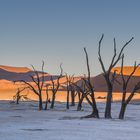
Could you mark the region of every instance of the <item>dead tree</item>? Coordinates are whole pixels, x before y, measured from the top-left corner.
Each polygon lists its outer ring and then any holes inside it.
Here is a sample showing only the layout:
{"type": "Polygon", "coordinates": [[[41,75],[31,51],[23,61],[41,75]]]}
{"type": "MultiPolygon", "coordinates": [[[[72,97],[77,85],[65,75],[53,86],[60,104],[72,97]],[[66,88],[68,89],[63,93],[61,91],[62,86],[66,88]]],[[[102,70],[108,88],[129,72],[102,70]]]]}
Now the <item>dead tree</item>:
{"type": "Polygon", "coordinates": [[[69,77],[66,73],[66,85],[67,91],[67,95],[66,108],[69,109],[69,102],[70,94],[71,92],[72,103],[73,107],[75,105],[74,98],[75,100],[75,96],[74,92],[75,94],[73,87],[71,83],[73,82],[74,78],[73,76],[75,75],[70,76],[69,74],[69,77]]]}
{"type": "Polygon", "coordinates": [[[131,93],[130,94],[126,100],[125,98],[125,103],[124,101],[121,107],[121,109],[119,115],[119,119],[124,119],[124,115],[126,110],[127,105],[128,105],[138,90],[140,90],[140,82],[138,82],[134,87],[131,93]]]}
{"type": "MultiPolygon", "coordinates": [[[[83,86],[83,82],[82,81],[82,85],[79,86],[77,83],[72,82],[71,84],[74,86],[77,92],[79,100],[78,103],[77,107],[77,111],[81,111],[82,107],[82,103],[84,99],[85,95],[85,86],[83,86]]],[[[82,79],[81,78],[81,80],[82,80],[82,79]]]]}
{"type": "Polygon", "coordinates": [[[85,97],[90,105],[91,105],[92,109],[92,113],[89,115],[84,117],[86,118],[90,118],[92,117],[96,118],[99,118],[99,113],[97,107],[95,98],[94,93],[94,87],[91,82],[90,71],[88,56],[86,49],[85,47],[84,50],[86,57],[86,62],[87,66],[88,76],[89,77],[81,79],[84,81],[86,89],[85,87],[85,90],[83,90],[76,85],[74,86],[78,87],[79,91],[82,92],[82,96],[83,96],[80,101],[82,100],[82,102],[84,97],[85,97]],[[91,99],[91,100],[87,97],[89,96],[91,99]]]}
{"type": "MultiPolygon", "coordinates": [[[[75,89],[73,85],[70,83],[69,87],[71,92],[71,106],[75,106],[75,98],[77,94],[75,89]]],[[[71,78],[71,82],[74,82],[74,77],[72,76],[71,78]]]]}
{"type": "Polygon", "coordinates": [[[26,87],[22,89],[18,88],[16,93],[17,94],[13,96],[13,100],[15,100],[17,105],[18,103],[19,105],[19,101],[22,99],[23,99],[27,100],[27,98],[28,100],[27,95],[21,95],[20,93],[24,91],[26,88],[26,87]]]}
{"type": "Polygon", "coordinates": [[[61,70],[60,74],[57,79],[56,81],[56,85],[55,82],[52,76],[51,76],[52,90],[51,88],[52,92],[52,99],[50,108],[53,109],[54,107],[55,100],[56,96],[56,94],[60,86],[60,78],[62,77],[63,71],[61,64],[60,66],[60,70],[61,70]]]}
{"type": "Polygon", "coordinates": [[[44,111],[45,110],[49,109],[48,108],[48,104],[50,101],[49,97],[49,93],[47,92],[49,92],[49,88],[50,84],[46,84],[46,98],[44,111]]]}
{"type": "Polygon", "coordinates": [[[42,110],[43,108],[42,99],[42,95],[43,87],[45,83],[44,68],[44,61],[42,62],[42,66],[41,77],[39,74],[41,73],[39,72],[35,69],[33,65],[32,66],[34,74],[34,75],[35,76],[31,75],[30,76],[32,80],[32,82],[36,85],[31,84],[31,83],[24,80],[15,81],[17,82],[21,82],[25,84],[32,92],[33,90],[33,94],[34,93],[38,96],[39,102],[39,110],[42,110]]]}
{"type": "Polygon", "coordinates": [[[89,89],[89,94],[88,95],[90,96],[92,104],[92,113],[88,116],[86,117],[90,117],[99,118],[99,114],[96,102],[95,97],[94,91],[94,87],[91,82],[90,69],[89,63],[88,54],[86,50],[86,48],[84,48],[84,50],[86,57],[86,62],[87,66],[88,76],[85,80],[85,78],[83,79],[86,85],[87,89],[89,89]]]}
{"type": "Polygon", "coordinates": [[[76,94],[78,97],[78,103],[80,101],[81,97],[82,96],[80,91],[76,88],[76,94]]]}
{"type": "Polygon", "coordinates": [[[70,85],[71,97],[71,106],[75,106],[75,100],[76,94],[75,91],[76,93],[74,86],[72,85],[70,85]]]}
{"type": "Polygon", "coordinates": [[[136,62],[135,62],[133,70],[130,74],[129,76],[124,76],[123,72],[124,64],[124,55],[122,56],[121,71],[122,85],[122,96],[121,107],[119,115],[119,119],[124,119],[124,116],[126,109],[127,106],[135,94],[136,91],[140,89],[140,82],[137,83],[134,87],[132,91],[128,97],[126,97],[127,92],[127,88],[130,81],[133,75],[139,66],[140,64],[137,65],[136,62]]]}
{"type": "Polygon", "coordinates": [[[67,93],[66,106],[67,109],[69,109],[69,95],[70,91],[69,87],[70,83],[70,75],[69,77],[66,73],[66,81],[67,93]]]}
{"type": "Polygon", "coordinates": [[[128,44],[133,40],[133,36],[128,42],[125,43],[118,54],[117,56],[116,46],[116,42],[114,37],[114,52],[113,56],[111,60],[111,62],[107,70],[106,69],[102,59],[100,51],[101,49],[101,44],[104,36],[103,34],[99,42],[98,52],[99,60],[99,61],[101,65],[101,67],[103,71],[103,75],[105,79],[107,86],[108,90],[107,93],[107,97],[105,111],[105,118],[111,118],[111,107],[112,95],[113,87],[112,80],[110,78],[111,72],[112,70],[120,60],[122,58],[123,52],[123,51],[128,44]]]}
{"type": "Polygon", "coordinates": [[[83,79],[80,80],[82,80],[82,84],[80,85],[77,84],[73,82],[72,85],[73,83],[73,87],[74,85],[79,95],[79,100],[77,108],[77,111],[81,111],[82,107],[83,100],[86,99],[90,106],[91,105],[92,107],[92,103],[88,97],[89,92],[87,88],[86,90],[86,86],[85,83],[83,79]]]}
{"type": "Polygon", "coordinates": [[[82,95],[79,97],[79,101],[77,107],[77,111],[81,111],[82,107],[82,104],[84,99],[86,95],[85,96],[86,92],[85,94],[84,90],[80,90],[82,89],[78,90],[78,93],[82,95]]]}

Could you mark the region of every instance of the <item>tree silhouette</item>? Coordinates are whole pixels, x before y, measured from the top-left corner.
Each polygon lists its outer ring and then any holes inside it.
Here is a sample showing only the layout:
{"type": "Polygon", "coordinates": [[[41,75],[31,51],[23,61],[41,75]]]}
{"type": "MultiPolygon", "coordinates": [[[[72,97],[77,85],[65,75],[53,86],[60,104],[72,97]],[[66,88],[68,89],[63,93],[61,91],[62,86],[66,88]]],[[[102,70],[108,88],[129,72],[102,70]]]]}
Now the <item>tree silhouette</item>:
{"type": "Polygon", "coordinates": [[[60,66],[60,71],[61,69],[60,74],[57,79],[56,82],[56,84],[52,76],[51,76],[52,90],[51,88],[52,92],[52,96],[51,107],[49,108],[53,109],[54,107],[55,100],[56,96],[56,94],[60,86],[60,78],[61,78],[63,73],[62,64],[60,66]]]}
{"type": "Polygon", "coordinates": [[[35,86],[31,83],[24,80],[14,81],[17,82],[21,82],[25,84],[32,92],[33,90],[33,94],[34,93],[38,96],[39,102],[39,110],[42,110],[43,109],[42,96],[43,87],[45,83],[44,68],[44,61],[42,61],[42,65],[41,76],[39,74],[41,73],[39,72],[35,69],[33,65],[32,64],[33,71],[35,76],[31,75],[30,76],[32,80],[32,81],[35,85],[35,86]]]}
{"type": "Polygon", "coordinates": [[[104,37],[104,34],[103,34],[99,42],[98,53],[99,62],[100,62],[102,70],[103,70],[103,75],[105,79],[107,86],[108,89],[107,96],[105,111],[105,118],[111,118],[111,105],[112,97],[113,85],[112,81],[110,77],[111,77],[111,72],[112,70],[121,59],[123,55],[123,51],[128,44],[133,40],[133,36],[128,42],[125,43],[118,54],[117,56],[116,46],[116,42],[115,37],[113,41],[114,43],[114,53],[112,59],[111,57],[111,62],[107,70],[106,71],[105,66],[101,56],[101,44],[104,37]]]}
{"type": "Polygon", "coordinates": [[[123,70],[124,66],[124,55],[122,56],[121,71],[122,85],[122,96],[121,107],[119,115],[119,119],[124,119],[124,116],[126,109],[127,106],[132,99],[135,94],[140,88],[140,82],[136,83],[136,84],[132,90],[132,91],[128,97],[126,97],[127,92],[127,88],[130,81],[133,75],[139,66],[140,64],[137,65],[135,61],[134,67],[132,71],[129,76],[124,76],[123,70]]]}

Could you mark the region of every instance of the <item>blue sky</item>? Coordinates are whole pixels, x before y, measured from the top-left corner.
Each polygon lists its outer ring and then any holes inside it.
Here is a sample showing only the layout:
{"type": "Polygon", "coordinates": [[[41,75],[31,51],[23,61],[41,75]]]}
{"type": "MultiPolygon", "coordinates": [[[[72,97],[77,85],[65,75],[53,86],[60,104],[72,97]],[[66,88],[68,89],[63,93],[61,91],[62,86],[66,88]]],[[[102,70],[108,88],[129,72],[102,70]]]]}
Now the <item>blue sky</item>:
{"type": "Polygon", "coordinates": [[[62,61],[64,70],[70,74],[74,74],[78,75],[86,73],[85,60],[85,56],[83,51],[83,47],[86,47],[89,54],[92,75],[95,75],[101,72],[101,68],[99,63],[97,54],[98,42],[100,38],[102,33],[104,33],[105,37],[103,41],[102,51],[104,62],[107,66],[113,51],[113,38],[116,37],[117,45],[119,50],[123,44],[133,36],[135,38],[133,42],[126,48],[125,53],[126,54],[125,61],[125,65],[133,65],[134,60],[140,61],[139,57],[140,47],[140,15],[139,17],[140,9],[140,0],[1,0],[0,3],[0,64],[6,65],[21,66],[25,66],[30,67],[30,64],[32,64],[39,69],[43,59],[45,62],[45,70],[50,73],[56,74],[59,73],[59,65],[62,61]]]}

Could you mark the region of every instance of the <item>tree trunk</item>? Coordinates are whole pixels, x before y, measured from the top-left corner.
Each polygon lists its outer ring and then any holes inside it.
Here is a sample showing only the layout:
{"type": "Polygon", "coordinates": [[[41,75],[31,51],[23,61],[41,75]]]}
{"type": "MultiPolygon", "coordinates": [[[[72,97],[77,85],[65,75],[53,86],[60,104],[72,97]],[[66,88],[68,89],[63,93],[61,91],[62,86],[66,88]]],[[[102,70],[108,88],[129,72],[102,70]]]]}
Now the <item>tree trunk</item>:
{"type": "Polygon", "coordinates": [[[55,98],[55,93],[53,93],[52,98],[51,107],[49,108],[53,109],[54,108],[55,98]]]}
{"type": "Polygon", "coordinates": [[[75,91],[71,91],[71,106],[75,106],[75,91]]]}
{"type": "Polygon", "coordinates": [[[46,101],[44,110],[47,110],[48,108],[48,101],[46,101]]]}
{"type": "Polygon", "coordinates": [[[67,92],[67,101],[66,108],[69,109],[69,89],[67,92]]]}
{"type": "Polygon", "coordinates": [[[16,104],[19,104],[19,99],[17,99],[16,102],[16,104]]]}
{"type": "Polygon", "coordinates": [[[97,118],[99,118],[99,114],[96,103],[94,95],[94,94],[93,92],[91,96],[90,94],[92,101],[92,117],[97,118]]]}
{"type": "Polygon", "coordinates": [[[92,117],[97,118],[99,118],[99,113],[97,109],[94,109],[94,105],[92,108],[92,117]]]}
{"type": "Polygon", "coordinates": [[[121,106],[121,109],[119,115],[119,119],[124,119],[124,116],[127,104],[125,103],[124,102],[121,106]]]}
{"type": "Polygon", "coordinates": [[[80,111],[82,107],[82,104],[84,97],[83,93],[82,96],[78,103],[77,110],[78,111],[80,111]]]}
{"type": "Polygon", "coordinates": [[[48,93],[45,95],[47,96],[46,99],[44,111],[45,110],[49,109],[48,108],[48,93]]]}
{"type": "Polygon", "coordinates": [[[42,110],[43,108],[42,101],[42,97],[43,96],[39,95],[39,110],[42,110]]]}
{"type": "Polygon", "coordinates": [[[18,95],[17,97],[16,104],[19,104],[20,96],[18,95]]]}
{"type": "Polygon", "coordinates": [[[105,118],[108,119],[112,118],[111,115],[111,109],[112,95],[112,89],[111,89],[109,90],[108,91],[107,98],[105,112],[105,118]]]}
{"type": "Polygon", "coordinates": [[[99,115],[98,110],[94,110],[94,107],[92,107],[92,113],[89,115],[82,117],[80,118],[99,118],[99,115]]]}
{"type": "Polygon", "coordinates": [[[77,92],[78,96],[78,100],[80,101],[81,97],[81,93],[79,91],[77,92]]]}
{"type": "Polygon", "coordinates": [[[20,96],[18,92],[16,95],[17,96],[16,99],[16,104],[19,104],[20,96]]]}

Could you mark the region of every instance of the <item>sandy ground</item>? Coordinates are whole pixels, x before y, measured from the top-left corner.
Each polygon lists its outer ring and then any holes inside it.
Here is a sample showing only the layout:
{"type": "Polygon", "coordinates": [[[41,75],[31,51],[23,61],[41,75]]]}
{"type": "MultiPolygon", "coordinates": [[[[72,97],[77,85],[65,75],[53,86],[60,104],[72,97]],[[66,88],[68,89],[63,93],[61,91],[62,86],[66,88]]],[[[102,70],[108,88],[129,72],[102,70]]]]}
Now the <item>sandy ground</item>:
{"type": "Polygon", "coordinates": [[[71,107],[69,111],[65,109],[65,103],[57,103],[54,110],[40,111],[37,110],[38,106],[37,102],[22,102],[18,105],[14,104],[10,104],[9,101],[0,101],[0,123],[1,127],[0,132],[0,140],[57,140],[94,140],[92,139],[99,140],[139,140],[140,134],[140,104],[130,104],[127,109],[126,115],[124,120],[119,120],[117,119],[120,106],[119,102],[113,103],[112,108],[113,119],[109,120],[105,120],[103,117],[104,113],[104,103],[98,103],[99,112],[100,112],[101,119],[93,119],[95,118],[87,119],[80,119],[80,117],[89,114],[91,109],[87,104],[84,104],[83,109],[85,110],[77,112],[75,107],[71,107]]]}

